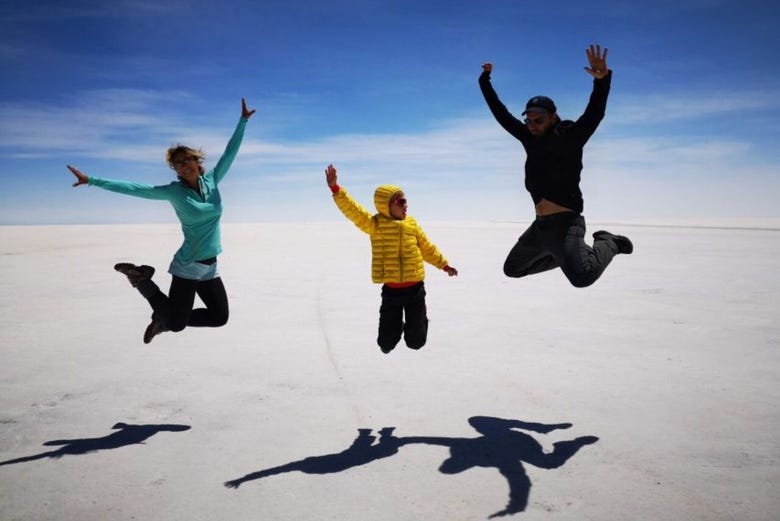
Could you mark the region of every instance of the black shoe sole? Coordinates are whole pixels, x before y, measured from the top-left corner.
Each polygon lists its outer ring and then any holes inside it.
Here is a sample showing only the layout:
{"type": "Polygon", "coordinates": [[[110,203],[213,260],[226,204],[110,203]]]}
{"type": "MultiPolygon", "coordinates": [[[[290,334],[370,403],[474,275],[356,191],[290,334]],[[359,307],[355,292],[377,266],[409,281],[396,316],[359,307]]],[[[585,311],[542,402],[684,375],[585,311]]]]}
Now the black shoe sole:
{"type": "Polygon", "coordinates": [[[615,243],[618,248],[618,252],[622,254],[631,254],[633,251],[633,243],[627,237],[613,234],[609,232],[601,230],[593,233],[594,240],[602,240],[611,239],[615,243]]]}
{"type": "Polygon", "coordinates": [[[131,263],[117,263],[114,267],[115,270],[125,275],[128,279],[133,287],[136,287],[142,281],[151,279],[155,272],[155,268],[151,266],[145,265],[138,266],[131,263]]]}

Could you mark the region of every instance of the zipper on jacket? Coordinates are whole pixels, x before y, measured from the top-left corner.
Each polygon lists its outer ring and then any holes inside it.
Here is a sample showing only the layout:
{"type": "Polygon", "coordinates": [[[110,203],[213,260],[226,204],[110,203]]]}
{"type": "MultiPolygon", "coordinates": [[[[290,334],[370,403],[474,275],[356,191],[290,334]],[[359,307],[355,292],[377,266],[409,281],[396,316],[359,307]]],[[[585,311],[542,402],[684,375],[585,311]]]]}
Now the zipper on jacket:
{"type": "Polygon", "coordinates": [[[401,229],[399,244],[399,282],[405,282],[404,275],[404,261],[403,256],[404,258],[403,246],[404,232],[404,228],[399,222],[400,231],[401,229]]]}

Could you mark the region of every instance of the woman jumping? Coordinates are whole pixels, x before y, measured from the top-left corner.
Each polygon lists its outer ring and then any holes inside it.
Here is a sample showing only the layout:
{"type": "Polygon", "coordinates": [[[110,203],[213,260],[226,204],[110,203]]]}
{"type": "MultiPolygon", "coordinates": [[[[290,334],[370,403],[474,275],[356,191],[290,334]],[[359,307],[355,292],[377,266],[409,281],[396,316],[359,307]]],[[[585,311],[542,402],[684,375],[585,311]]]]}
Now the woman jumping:
{"type": "Polygon", "coordinates": [[[205,171],[202,165],[205,156],[203,152],[180,144],[168,149],[166,157],[169,166],[176,172],[178,180],[166,185],[154,186],[126,181],[105,179],[86,175],[72,165],[67,167],[78,179],[72,186],[88,185],[119,193],[148,199],[167,200],[173,207],[181,224],[184,240],[182,245],[175,254],[168,270],[172,277],[168,296],[151,280],[155,270],[152,266],[117,263],[114,268],[126,276],[130,282],[150,304],[153,310],[151,322],[145,330],[143,341],[148,344],[156,335],[165,331],[180,331],[187,327],[219,327],[227,324],[229,309],[225,288],[217,270],[217,255],[221,253],[220,224],[222,205],[218,184],[223,179],[236,156],[242,140],[247,121],[256,111],[247,109],[246,102],[242,98],[242,114],[237,126],[222,156],[212,170],[205,171]],[[196,293],[207,307],[193,309],[196,293]]]}

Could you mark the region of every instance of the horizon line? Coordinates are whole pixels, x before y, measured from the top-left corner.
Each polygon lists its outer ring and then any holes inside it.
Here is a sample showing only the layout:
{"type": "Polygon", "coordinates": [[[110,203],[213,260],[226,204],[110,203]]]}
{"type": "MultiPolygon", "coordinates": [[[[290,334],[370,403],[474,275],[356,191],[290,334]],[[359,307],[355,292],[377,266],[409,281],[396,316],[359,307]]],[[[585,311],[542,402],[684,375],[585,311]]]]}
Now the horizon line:
{"type": "MultiPolygon", "coordinates": [[[[588,221],[589,228],[595,224],[607,226],[619,226],[643,228],[700,229],[721,230],[750,231],[767,231],[780,232],[780,217],[771,217],[767,218],[731,218],[736,221],[770,221],[765,226],[758,224],[721,223],[729,218],[691,219],[666,219],[661,222],[645,221],[641,222],[633,221],[607,220],[592,219],[588,221]],[[709,225],[704,221],[714,221],[709,225]]],[[[0,223],[0,228],[25,227],[86,226],[165,226],[180,227],[179,222],[125,222],[121,223],[103,222],[38,223],[0,223]]],[[[338,219],[321,219],[323,220],[233,221],[224,221],[221,225],[309,225],[342,221],[338,219]]],[[[532,220],[456,220],[452,219],[442,220],[433,219],[426,221],[428,225],[466,224],[470,225],[479,224],[529,224],[532,220]]]]}

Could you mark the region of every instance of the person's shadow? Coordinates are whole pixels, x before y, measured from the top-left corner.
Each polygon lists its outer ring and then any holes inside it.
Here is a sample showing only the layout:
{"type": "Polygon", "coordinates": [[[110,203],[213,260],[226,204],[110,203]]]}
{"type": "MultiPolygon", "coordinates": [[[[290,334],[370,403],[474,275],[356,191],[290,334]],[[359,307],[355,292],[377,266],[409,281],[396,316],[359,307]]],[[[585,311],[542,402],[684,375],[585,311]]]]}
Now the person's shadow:
{"type": "Polygon", "coordinates": [[[310,457],[283,465],[251,473],[237,479],[225,482],[226,487],[237,488],[245,482],[283,473],[297,471],[313,474],[322,474],[339,472],[396,454],[401,446],[413,444],[424,444],[448,447],[451,455],[439,466],[439,471],[445,474],[456,474],[475,467],[496,468],[507,480],[509,487],[509,501],[505,508],[489,516],[494,517],[509,515],[524,511],[527,505],[531,484],[523,466],[523,462],[542,468],[551,469],[560,467],[581,448],[599,440],[594,435],[554,443],[552,452],[546,453],[540,443],[531,436],[515,429],[545,434],[557,429],[565,429],[572,426],[567,423],[550,425],[476,415],[467,421],[482,435],[474,438],[465,438],[414,436],[399,438],[393,435],[394,427],[386,427],[379,431],[380,436],[377,444],[371,429],[359,429],[359,434],[350,447],[339,453],[310,457]]]}
{"type": "Polygon", "coordinates": [[[225,482],[224,485],[229,488],[237,488],[245,482],[259,479],[278,474],[296,471],[312,474],[322,474],[342,472],[348,469],[366,464],[373,461],[391,456],[398,452],[401,440],[393,435],[394,427],[387,427],[379,430],[379,442],[375,444],[376,436],[372,435],[372,429],[358,429],[358,435],[349,447],[342,452],[326,455],[309,457],[283,465],[251,473],[239,478],[225,482]]]}
{"type": "Polygon", "coordinates": [[[474,438],[416,437],[403,438],[404,443],[419,443],[444,446],[450,448],[450,456],[439,466],[439,471],[445,474],[455,474],[477,467],[496,468],[507,481],[509,488],[509,500],[505,508],[491,515],[490,518],[514,514],[525,510],[529,498],[531,483],[523,466],[523,462],[545,469],[557,468],[563,465],[583,446],[595,443],[599,439],[593,435],[554,443],[552,452],[546,453],[540,443],[531,436],[514,429],[520,429],[545,434],[557,429],[565,429],[572,426],[567,423],[550,425],[482,416],[475,416],[468,420],[471,426],[482,435],[474,438]]]}
{"type": "Polygon", "coordinates": [[[32,461],[47,458],[52,458],[56,459],[66,455],[80,455],[103,450],[114,449],[130,445],[144,443],[147,439],[161,431],[179,432],[188,430],[192,427],[187,425],[167,424],[155,424],[135,425],[119,422],[111,428],[117,431],[103,437],[93,438],[53,440],[45,442],[43,446],[61,446],[59,449],[25,457],[0,462],[0,466],[32,461]]]}

